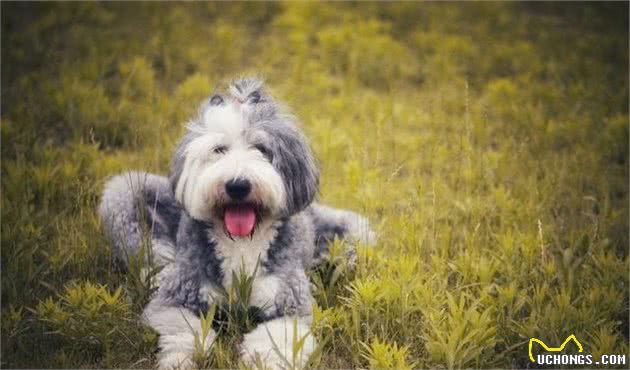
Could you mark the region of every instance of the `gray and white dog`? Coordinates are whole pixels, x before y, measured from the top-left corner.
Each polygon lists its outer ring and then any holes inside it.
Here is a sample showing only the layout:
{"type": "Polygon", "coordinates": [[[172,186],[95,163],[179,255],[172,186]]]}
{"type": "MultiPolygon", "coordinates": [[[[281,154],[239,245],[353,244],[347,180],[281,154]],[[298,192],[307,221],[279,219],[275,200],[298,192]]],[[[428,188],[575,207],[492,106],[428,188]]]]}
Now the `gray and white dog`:
{"type": "MultiPolygon", "coordinates": [[[[218,292],[231,287],[233,272],[254,275],[250,304],[261,310],[260,324],[246,335],[240,347],[242,360],[252,365],[257,355],[270,367],[282,367],[286,358],[292,359],[293,331],[297,326],[298,338],[306,336],[297,365],[303,365],[316,346],[309,329],[313,299],[306,271],[326,258],[328,246],[335,237],[346,240],[348,245],[372,245],[376,238],[366,219],[353,212],[335,209],[315,203],[319,174],[314,157],[293,116],[287,113],[269,94],[258,79],[248,78],[232,82],[227,92],[213,95],[201,107],[175,151],[169,178],[141,172],[130,172],[113,177],[106,183],[99,210],[107,235],[112,241],[116,256],[124,262],[141,251],[144,230],[149,230],[153,260],[164,267],[157,277],[159,288],[143,312],[144,320],[160,334],[159,368],[191,367],[195,338],[202,333],[199,315],[212,304],[219,304],[223,296],[218,292]]],[[[207,349],[212,345],[215,335],[212,331],[203,341],[207,349]]]]}

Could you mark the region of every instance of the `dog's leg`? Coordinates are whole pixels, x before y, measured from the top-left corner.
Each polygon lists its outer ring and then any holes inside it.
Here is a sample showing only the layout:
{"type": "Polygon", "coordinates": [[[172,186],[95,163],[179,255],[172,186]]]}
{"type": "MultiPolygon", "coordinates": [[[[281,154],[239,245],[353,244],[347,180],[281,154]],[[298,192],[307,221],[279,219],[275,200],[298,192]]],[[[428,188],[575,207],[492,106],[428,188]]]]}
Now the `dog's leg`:
{"type": "Polygon", "coordinates": [[[99,213],[107,235],[112,241],[117,258],[125,263],[132,257],[138,255],[143,245],[150,244],[151,248],[144,256],[146,262],[152,262],[162,265],[171,261],[174,255],[174,244],[176,228],[181,214],[181,210],[174,198],[167,179],[161,176],[140,172],[128,172],[111,178],[105,185],[103,194],[99,208],[99,213]]]}
{"type": "Polygon", "coordinates": [[[265,311],[267,321],[258,325],[254,330],[245,335],[241,347],[241,356],[244,362],[250,365],[255,365],[258,357],[266,366],[276,369],[281,368],[302,368],[315,348],[315,341],[309,329],[312,313],[313,299],[310,290],[310,281],[298,262],[287,258],[284,265],[275,266],[273,272],[258,276],[254,282],[250,304],[259,307],[267,307],[265,311]]]}
{"type": "Polygon", "coordinates": [[[314,225],[315,237],[314,265],[326,259],[330,244],[337,238],[346,241],[348,246],[347,252],[350,258],[354,260],[356,252],[355,249],[357,245],[370,247],[375,245],[377,239],[376,234],[371,227],[368,220],[363,216],[348,210],[338,209],[315,203],[308,208],[314,225]]]}
{"type": "Polygon", "coordinates": [[[209,349],[213,342],[215,337],[214,333],[211,329],[204,335],[199,317],[191,311],[183,307],[179,307],[168,304],[159,298],[155,298],[146,307],[143,313],[145,321],[155,330],[159,333],[159,344],[160,350],[157,356],[159,369],[189,369],[194,367],[193,356],[195,352],[195,341],[201,346],[199,349],[205,352],[209,349]]]}
{"type": "Polygon", "coordinates": [[[168,264],[159,274],[159,289],[144,310],[143,315],[144,322],[158,332],[159,338],[158,368],[163,369],[170,369],[174,368],[187,369],[194,367],[193,357],[196,351],[201,351],[205,354],[214,342],[215,334],[209,322],[204,329],[199,314],[203,307],[212,304],[210,296],[206,295],[202,296],[197,271],[181,266],[176,263],[168,264]]]}
{"type": "Polygon", "coordinates": [[[297,368],[303,368],[316,347],[316,343],[310,331],[310,317],[295,317],[283,316],[258,325],[252,332],[245,335],[241,348],[241,356],[244,362],[254,368],[258,359],[267,366],[274,369],[297,368]]]}

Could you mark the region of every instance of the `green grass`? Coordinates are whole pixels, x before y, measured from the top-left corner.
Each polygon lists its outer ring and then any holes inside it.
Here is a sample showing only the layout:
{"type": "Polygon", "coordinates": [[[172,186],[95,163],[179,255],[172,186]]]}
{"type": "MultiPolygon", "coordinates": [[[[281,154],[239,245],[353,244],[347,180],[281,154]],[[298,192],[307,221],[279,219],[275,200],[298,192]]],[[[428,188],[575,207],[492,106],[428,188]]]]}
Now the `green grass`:
{"type": "MultiPolygon", "coordinates": [[[[321,200],[334,206],[354,209],[369,216],[381,237],[375,250],[360,250],[357,268],[351,270],[340,258],[312,273],[317,301],[313,330],[321,344],[313,367],[437,368],[530,366],[526,342],[534,336],[554,347],[574,333],[589,354],[630,353],[628,342],[628,5],[623,3],[578,4],[276,3],[136,3],[2,3],[2,254],[2,367],[151,367],[154,363],[156,334],[138,323],[138,314],[152,287],[136,273],[125,274],[117,268],[94,210],[105,178],[131,168],[167,174],[169,159],[187,118],[204,98],[231,77],[252,73],[264,76],[274,92],[299,115],[322,168],[321,200]]],[[[230,335],[196,360],[204,366],[238,367],[230,335]]]]}

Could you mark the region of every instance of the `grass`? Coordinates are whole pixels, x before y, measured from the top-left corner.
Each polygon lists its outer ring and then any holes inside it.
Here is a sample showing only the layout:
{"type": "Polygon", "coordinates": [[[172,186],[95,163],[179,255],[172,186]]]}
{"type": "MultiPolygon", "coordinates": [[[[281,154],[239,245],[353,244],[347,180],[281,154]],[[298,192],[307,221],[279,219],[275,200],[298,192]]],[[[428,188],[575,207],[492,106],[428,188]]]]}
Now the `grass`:
{"type": "MultiPolygon", "coordinates": [[[[300,118],[322,167],[321,200],[334,206],[354,209],[368,215],[377,229],[380,241],[374,251],[361,248],[356,268],[349,268],[341,257],[311,273],[317,300],[312,330],[321,344],[311,366],[331,368],[483,368],[531,366],[526,349],[530,336],[555,346],[574,333],[589,354],[630,354],[628,342],[628,5],[624,3],[535,4],[517,3],[434,4],[428,3],[2,3],[2,236],[2,367],[143,368],[153,366],[157,335],[137,322],[142,304],[153,287],[138,273],[125,274],[116,265],[94,210],[105,178],[131,168],[167,174],[170,156],[187,118],[204,98],[232,76],[259,73],[300,118]]],[[[196,360],[203,366],[241,367],[229,335],[196,360]]],[[[248,317],[228,315],[228,327],[248,317]]]]}

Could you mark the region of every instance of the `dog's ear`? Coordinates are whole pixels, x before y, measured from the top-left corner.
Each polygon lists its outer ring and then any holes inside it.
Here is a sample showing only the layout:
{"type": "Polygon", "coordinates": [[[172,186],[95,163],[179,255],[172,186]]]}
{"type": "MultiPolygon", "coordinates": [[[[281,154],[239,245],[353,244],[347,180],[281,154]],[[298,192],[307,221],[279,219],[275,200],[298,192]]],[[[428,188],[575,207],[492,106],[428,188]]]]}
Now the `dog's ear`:
{"type": "Polygon", "coordinates": [[[176,190],[179,182],[185,165],[186,155],[186,149],[188,145],[193,139],[193,134],[190,132],[183,137],[175,150],[173,157],[171,161],[170,172],[169,177],[169,181],[171,189],[177,200],[181,203],[184,200],[177,196],[176,190]]]}
{"type": "Polygon", "coordinates": [[[272,163],[273,165],[282,176],[285,185],[286,195],[286,207],[288,215],[294,214],[304,209],[313,202],[319,188],[319,170],[313,154],[305,138],[295,125],[285,122],[275,122],[267,126],[266,130],[270,131],[274,139],[272,143],[274,153],[272,163]]]}
{"type": "Polygon", "coordinates": [[[288,183],[287,189],[288,203],[288,208],[291,213],[296,213],[304,209],[312,203],[319,190],[319,170],[315,159],[306,141],[302,137],[302,144],[304,148],[295,152],[290,161],[289,165],[292,169],[291,171],[293,175],[285,178],[288,183]]]}

